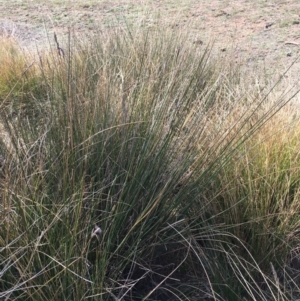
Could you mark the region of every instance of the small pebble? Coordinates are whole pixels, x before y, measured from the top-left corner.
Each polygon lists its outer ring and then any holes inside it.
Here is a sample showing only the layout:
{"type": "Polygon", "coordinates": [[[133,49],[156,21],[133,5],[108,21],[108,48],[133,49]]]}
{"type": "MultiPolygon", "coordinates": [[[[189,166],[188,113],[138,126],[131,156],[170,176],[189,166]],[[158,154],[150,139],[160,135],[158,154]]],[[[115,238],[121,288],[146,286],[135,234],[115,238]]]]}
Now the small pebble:
{"type": "Polygon", "coordinates": [[[273,25],[275,23],[273,22],[268,22],[267,24],[266,22],[265,28],[267,29],[273,25]]]}

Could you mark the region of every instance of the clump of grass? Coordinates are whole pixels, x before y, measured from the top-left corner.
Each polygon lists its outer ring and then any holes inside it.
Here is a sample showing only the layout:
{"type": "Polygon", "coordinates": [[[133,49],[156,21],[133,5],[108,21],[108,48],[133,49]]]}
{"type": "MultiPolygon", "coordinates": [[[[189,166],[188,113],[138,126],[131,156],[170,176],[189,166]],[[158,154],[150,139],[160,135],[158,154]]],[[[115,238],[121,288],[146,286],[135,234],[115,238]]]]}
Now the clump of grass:
{"type": "Polygon", "coordinates": [[[38,65],[38,57],[33,55],[26,54],[25,50],[18,45],[17,41],[10,37],[2,36],[4,37],[0,37],[0,62],[1,66],[0,85],[0,93],[1,109],[5,111],[12,116],[22,115],[25,116],[30,116],[34,110],[33,106],[39,104],[32,99],[37,96],[41,100],[46,97],[45,90],[38,65]]]}
{"type": "MultiPolygon", "coordinates": [[[[242,151],[248,161],[255,162],[254,151],[250,147],[259,134],[247,140],[284,101],[278,103],[264,111],[261,104],[265,102],[264,97],[249,103],[246,98],[242,106],[233,98],[227,71],[214,64],[209,55],[209,49],[199,50],[182,35],[157,29],[149,30],[120,29],[109,33],[103,33],[87,42],[70,38],[64,57],[58,56],[55,51],[47,57],[40,57],[37,81],[42,93],[31,85],[26,86],[26,102],[34,103],[37,114],[12,120],[8,115],[1,120],[11,140],[11,146],[2,143],[2,152],[6,158],[1,181],[1,221],[0,236],[1,298],[18,300],[80,300],[84,298],[99,300],[196,300],[200,297],[217,300],[249,298],[272,301],[277,288],[261,267],[262,258],[255,252],[262,242],[257,239],[245,239],[241,224],[252,223],[269,212],[270,206],[267,202],[261,212],[253,198],[241,203],[250,193],[241,186],[232,188],[231,184],[242,176],[248,185],[258,185],[256,169],[243,169],[245,162],[241,159],[236,166],[232,163],[242,151]],[[238,206],[247,208],[247,221],[241,219],[241,213],[237,211],[235,220],[231,220],[238,206]],[[263,290],[258,283],[263,280],[268,289],[263,290]],[[248,277],[241,277],[246,270],[248,277]],[[243,249],[243,254],[235,245],[243,249]]],[[[280,162],[280,175],[272,175],[274,189],[286,168],[290,168],[290,156],[285,154],[280,162]]],[[[282,227],[273,216],[266,228],[256,228],[259,232],[274,226],[279,234],[282,227]]],[[[290,179],[282,185],[282,192],[288,193],[291,183],[298,183],[290,179]]],[[[283,257],[286,253],[274,245],[272,261],[277,251],[283,257]]],[[[5,96],[8,102],[14,98],[14,88],[5,96]]],[[[266,156],[276,150],[276,144],[270,144],[266,156]]],[[[267,187],[260,193],[264,196],[269,195],[267,187]]],[[[253,196],[261,197],[255,186],[253,196]]],[[[264,138],[258,146],[264,150],[264,138]]],[[[261,168],[260,157],[255,165],[261,168]]],[[[16,68],[23,64],[16,61],[16,68]]],[[[6,82],[0,78],[0,86],[6,82]]],[[[265,171],[259,170],[263,178],[265,171]]],[[[280,221],[287,220],[281,216],[280,221]]]]}
{"type": "MultiPolygon", "coordinates": [[[[274,266],[283,279],[283,266],[291,264],[290,255],[300,242],[296,234],[299,227],[299,144],[299,132],[297,112],[294,105],[285,107],[275,115],[263,126],[237,149],[238,150],[227,165],[222,169],[209,187],[206,197],[211,201],[207,213],[212,224],[220,224],[227,228],[228,234],[224,241],[224,254],[229,254],[236,256],[241,256],[243,262],[251,262],[251,258],[255,258],[256,266],[249,265],[246,271],[252,270],[257,274],[262,275],[261,271],[267,275],[272,275],[274,266]],[[233,237],[238,238],[238,243],[233,237]]],[[[269,102],[263,106],[270,107],[269,102]]],[[[246,132],[250,131],[246,127],[246,132]]]]}

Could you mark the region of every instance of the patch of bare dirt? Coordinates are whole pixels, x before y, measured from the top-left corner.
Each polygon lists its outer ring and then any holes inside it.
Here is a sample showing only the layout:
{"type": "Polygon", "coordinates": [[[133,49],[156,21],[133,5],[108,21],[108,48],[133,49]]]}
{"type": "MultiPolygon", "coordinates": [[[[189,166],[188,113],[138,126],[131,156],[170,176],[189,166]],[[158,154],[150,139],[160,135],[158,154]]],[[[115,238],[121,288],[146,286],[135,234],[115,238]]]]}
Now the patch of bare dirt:
{"type": "MultiPolygon", "coordinates": [[[[221,56],[230,56],[235,60],[241,62],[247,68],[254,70],[256,68],[263,69],[266,75],[274,75],[285,70],[299,56],[300,38],[300,1],[296,0],[242,0],[238,1],[220,0],[143,0],[122,0],[118,1],[92,0],[88,1],[78,0],[52,0],[47,1],[37,0],[0,0],[0,33],[15,36],[23,46],[36,47],[48,43],[53,43],[53,31],[57,32],[59,37],[66,35],[70,27],[78,34],[88,35],[97,30],[97,23],[108,28],[124,22],[125,18],[131,22],[138,24],[142,20],[151,27],[159,15],[164,24],[176,30],[187,26],[194,43],[203,48],[214,40],[214,54],[221,56]],[[50,40],[46,40],[48,31],[50,40]]],[[[300,63],[296,62],[292,70],[292,78],[296,82],[300,69],[300,63]]]]}

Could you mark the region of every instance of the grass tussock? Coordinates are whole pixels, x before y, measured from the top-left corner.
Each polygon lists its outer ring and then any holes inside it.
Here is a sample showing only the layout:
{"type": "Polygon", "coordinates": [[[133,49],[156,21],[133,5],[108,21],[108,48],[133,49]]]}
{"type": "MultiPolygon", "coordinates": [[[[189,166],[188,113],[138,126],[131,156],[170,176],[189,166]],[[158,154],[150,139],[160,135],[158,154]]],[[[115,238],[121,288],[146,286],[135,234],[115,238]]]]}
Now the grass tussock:
{"type": "Polygon", "coordinates": [[[121,29],[82,41],[71,35],[62,57],[55,49],[47,55],[38,54],[31,64],[12,41],[4,41],[3,72],[0,79],[2,105],[1,128],[8,140],[2,139],[1,148],[0,297],[9,300],[288,300],[298,295],[297,271],[297,233],[299,216],[298,125],[284,115],[287,98],[269,101],[271,94],[249,91],[239,95],[240,81],[237,73],[210,58],[210,49],[200,49],[190,44],[184,34],[152,29],[121,29]]]}

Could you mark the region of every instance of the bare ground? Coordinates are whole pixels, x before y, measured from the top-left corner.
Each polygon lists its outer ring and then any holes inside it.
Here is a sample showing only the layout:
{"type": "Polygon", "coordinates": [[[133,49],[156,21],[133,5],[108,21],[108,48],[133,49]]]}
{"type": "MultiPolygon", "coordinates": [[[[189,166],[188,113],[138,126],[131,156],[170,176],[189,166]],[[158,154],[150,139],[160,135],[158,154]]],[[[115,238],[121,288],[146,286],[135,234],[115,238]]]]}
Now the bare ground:
{"type": "MultiPolygon", "coordinates": [[[[23,46],[31,48],[53,43],[52,39],[54,30],[61,37],[66,36],[70,27],[79,34],[87,36],[96,31],[98,23],[107,28],[116,26],[124,21],[124,17],[131,22],[138,24],[141,20],[149,26],[154,26],[159,16],[162,24],[175,30],[186,28],[192,35],[192,42],[203,48],[214,40],[214,53],[218,56],[231,56],[231,58],[253,72],[258,69],[267,75],[274,76],[280,75],[299,57],[300,37],[300,2],[296,0],[242,0],[238,1],[220,0],[139,0],[119,0],[113,1],[97,0],[44,0],[0,0],[0,34],[16,37],[23,46]],[[47,41],[47,34],[51,39],[47,41]]],[[[289,81],[297,84],[300,68],[300,62],[296,61],[289,76],[289,81]]]]}

